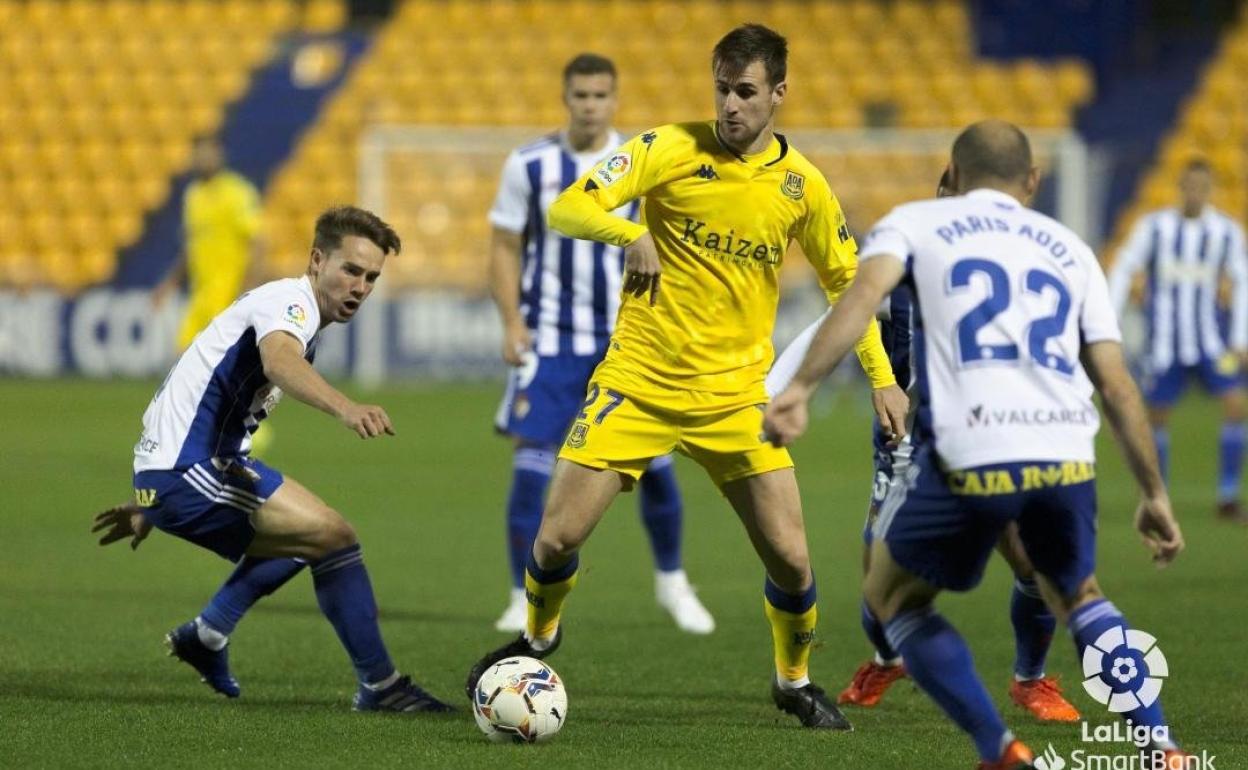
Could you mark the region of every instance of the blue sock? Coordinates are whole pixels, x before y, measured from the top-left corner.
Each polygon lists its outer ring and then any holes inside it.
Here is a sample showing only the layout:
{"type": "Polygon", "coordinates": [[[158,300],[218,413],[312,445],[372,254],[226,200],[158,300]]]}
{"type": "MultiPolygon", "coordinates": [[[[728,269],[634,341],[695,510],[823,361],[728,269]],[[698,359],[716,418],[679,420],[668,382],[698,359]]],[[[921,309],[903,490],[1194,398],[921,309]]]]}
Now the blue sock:
{"type": "Polygon", "coordinates": [[[521,446],[516,450],[513,460],[513,478],[507,505],[507,525],[508,545],[513,587],[522,589],[524,585],[524,571],[532,545],[540,526],[545,494],[557,455],[553,449],[534,446],[521,446]]]}
{"type": "Polygon", "coordinates": [[[648,532],[657,570],[668,572],[680,569],[682,564],[681,552],[682,502],[674,471],[672,458],[668,455],[655,459],[640,479],[640,506],[642,518],[648,532]]]}
{"type": "Polygon", "coordinates": [[[957,725],[971,736],[982,759],[992,761],[999,759],[1005,748],[1013,739],[974,668],[970,652],[962,638],[948,622],[930,607],[902,612],[885,624],[885,632],[889,641],[904,659],[909,675],[945,712],[957,725]]]}
{"type": "Polygon", "coordinates": [[[359,543],[331,553],[311,566],[315,590],[321,610],[333,625],[355,668],[360,682],[367,684],[381,682],[395,672],[380,633],[376,602],[359,543]]]}
{"type": "Polygon", "coordinates": [[[1168,485],[1169,479],[1170,441],[1170,435],[1167,427],[1154,427],[1153,432],[1156,448],[1159,460],[1160,471],[1164,482],[1168,485]]]}
{"type": "MultiPolygon", "coordinates": [[[[1081,661],[1089,647],[1094,647],[1102,653],[1103,668],[1108,671],[1117,659],[1123,657],[1131,659],[1138,675],[1144,675],[1148,668],[1139,651],[1127,649],[1124,635],[1129,626],[1117,608],[1104,597],[1083,606],[1071,613],[1068,624],[1075,642],[1078,655],[1081,661]],[[1104,641],[1100,638],[1110,632],[1104,641]]],[[[1141,706],[1121,713],[1124,719],[1128,719],[1135,725],[1145,725],[1151,728],[1166,725],[1159,698],[1147,706],[1141,706]]],[[[1116,692],[1123,692],[1125,687],[1106,673],[1102,673],[1101,680],[1108,689],[1116,692]]],[[[1170,748],[1174,745],[1160,745],[1155,748],[1170,748]]]]}
{"type": "Polygon", "coordinates": [[[1039,679],[1044,675],[1045,663],[1056,625],[1056,618],[1048,609],[1034,580],[1018,578],[1015,582],[1010,603],[1010,616],[1016,643],[1015,675],[1020,679],[1039,679]]]}
{"type": "Polygon", "coordinates": [[[1245,427],[1243,423],[1224,423],[1221,429],[1219,443],[1219,459],[1218,502],[1224,502],[1238,500],[1245,444],[1245,427]]]}
{"type": "Polygon", "coordinates": [[[875,648],[877,656],[884,661],[892,661],[899,657],[896,651],[888,641],[884,628],[864,600],[861,604],[861,622],[867,637],[875,648]]]}
{"type": "Polygon", "coordinates": [[[271,594],[287,582],[307,565],[304,561],[287,558],[266,558],[245,556],[238,563],[235,570],[218,590],[200,615],[203,621],[215,630],[227,636],[232,633],[244,614],[262,597],[271,594]]]}

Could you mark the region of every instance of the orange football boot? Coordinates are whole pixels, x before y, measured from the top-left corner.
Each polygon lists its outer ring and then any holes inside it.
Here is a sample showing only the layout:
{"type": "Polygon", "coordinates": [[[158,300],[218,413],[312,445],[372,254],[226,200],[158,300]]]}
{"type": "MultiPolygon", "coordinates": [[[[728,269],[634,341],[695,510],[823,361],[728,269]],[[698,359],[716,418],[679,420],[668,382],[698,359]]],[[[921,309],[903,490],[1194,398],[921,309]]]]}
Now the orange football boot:
{"type": "Polygon", "coordinates": [[[872,659],[861,665],[856,671],[851,682],[838,696],[838,704],[851,704],[866,707],[873,707],[878,703],[892,683],[906,676],[904,665],[888,666],[879,665],[872,659]]]}
{"type": "Polygon", "coordinates": [[[995,761],[981,761],[976,770],[1023,770],[1033,767],[1034,756],[1030,749],[1018,740],[1013,740],[1007,747],[1000,758],[995,761]]]}
{"type": "Polygon", "coordinates": [[[1028,711],[1041,721],[1056,722],[1074,722],[1080,720],[1080,715],[1076,708],[1063,697],[1060,687],[1055,679],[1047,677],[1036,680],[1015,681],[1011,684],[1009,692],[1010,698],[1018,705],[1028,711]]]}

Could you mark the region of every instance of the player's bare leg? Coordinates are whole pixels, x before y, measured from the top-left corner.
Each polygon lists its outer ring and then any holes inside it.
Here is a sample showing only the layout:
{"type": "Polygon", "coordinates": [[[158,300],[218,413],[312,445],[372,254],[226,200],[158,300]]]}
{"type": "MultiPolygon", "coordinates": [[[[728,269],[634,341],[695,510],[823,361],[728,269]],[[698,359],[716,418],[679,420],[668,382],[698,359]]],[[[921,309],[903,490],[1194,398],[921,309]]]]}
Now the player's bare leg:
{"type": "Polygon", "coordinates": [[[1220,518],[1239,524],[1248,524],[1248,513],[1241,503],[1239,491],[1245,446],[1245,418],[1248,411],[1248,399],[1243,388],[1236,387],[1225,392],[1219,398],[1223,416],[1219,439],[1219,474],[1217,494],[1217,514],[1220,518]]]}
{"type": "Polygon", "coordinates": [[[354,709],[362,711],[440,712],[454,710],[430,695],[396,670],[391,662],[378,626],[376,602],[355,531],[344,518],[304,486],[287,477],[275,493],[251,515],[256,534],[247,551],[249,556],[270,557],[293,557],[308,560],[320,609],[335,629],[355,668],[360,684],[354,699],[354,709]]]}
{"type": "Polygon", "coordinates": [[[1012,701],[1042,721],[1073,722],[1080,720],[1079,712],[1063,695],[1057,680],[1044,674],[1044,665],[1056,625],[1056,619],[1035,580],[1034,569],[1024,550],[1016,524],[1010,523],[997,544],[997,550],[1011,567],[1015,577],[1010,606],[1010,616],[1016,643],[1016,659],[1009,694],[1012,701]]]}
{"type": "Polygon", "coordinates": [[[811,568],[798,489],[793,468],[784,468],[725,483],[721,489],[741,520],[766,570],[765,610],[772,629],[776,674],[773,680],[773,699],[779,709],[795,715],[805,727],[852,730],[849,723],[820,687],[811,683],[808,674],[809,653],[817,617],[814,580],[811,568]]]}
{"type": "Polygon", "coordinates": [[[625,488],[626,478],[616,471],[591,468],[560,458],[553,474],[545,510],[526,572],[526,595],[529,604],[526,630],[515,640],[486,654],[471,668],[464,688],[469,699],[473,699],[477,682],[486,669],[499,660],[519,655],[542,658],[554,653],[561,641],[560,619],[563,602],[576,583],[579,551],[614,499],[625,488]]]}
{"type": "Polygon", "coordinates": [[[872,547],[871,562],[864,584],[864,595],[872,610],[884,625],[890,642],[905,659],[909,675],[946,713],[963,730],[974,739],[982,760],[979,767],[989,770],[1029,766],[1033,754],[1008,731],[988,692],[975,672],[969,650],[956,630],[935,611],[932,603],[940,590],[910,572],[895,561],[883,539],[877,539],[872,547]]]}

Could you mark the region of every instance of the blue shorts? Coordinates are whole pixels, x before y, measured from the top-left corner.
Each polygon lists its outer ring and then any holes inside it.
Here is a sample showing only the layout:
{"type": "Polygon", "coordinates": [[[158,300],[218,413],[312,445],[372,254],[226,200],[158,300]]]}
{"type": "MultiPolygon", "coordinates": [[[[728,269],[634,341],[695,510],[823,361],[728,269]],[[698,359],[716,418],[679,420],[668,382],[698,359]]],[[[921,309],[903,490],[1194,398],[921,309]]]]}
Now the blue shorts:
{"type": "Polygon", "coordinates": [[[530,444],[556,447],[562,444],[569,428],[585,401],[588,384],[602,356],[564,356],[542,357],[529,353],[524,364],[509,373],[506,391],[495,418],[496,429],[530,444]]]}
{"type": "Polygon", "coordinates": [[[963,471],[944,471],[938,468],[930,446],[916,451],[911,465],[890,488],[875,525],[875,537],[883,537],[895,562],[938,588],[966,592],[980,582],[988,559],[1008,522],[1016,520],[1025,551],[1038,572],[1053,581],[1068,597],[1094,572],[1096,539],[1095,469],[1093,463],[1042,461],[989,465],[963,471]]]}
{"type": "Polygon", "coordinates": [[[1149,405],[1163,407],[1172,406],[1183,393],[1191,376],[1197,376],[1208,393],[1216,396],[1220,396],[1240,384],[1240,372],[1238,362],[1233,354],[1228,353],[1219,360],[1203,358],[1193,365],[1175,364],[1158,372],[1145,374],[1144,396],[1149,405]]]}
{"type": "Polygon", "coordinates": [[[231,561],[239,561],[256,535],[249,516],[275,493],[284,481],[282,474],[257,460],[245,457],[209,459],[184,469],[139,472],[134,475],[135,494],[147,518],[156,528],[206,548],[231,561]]]}

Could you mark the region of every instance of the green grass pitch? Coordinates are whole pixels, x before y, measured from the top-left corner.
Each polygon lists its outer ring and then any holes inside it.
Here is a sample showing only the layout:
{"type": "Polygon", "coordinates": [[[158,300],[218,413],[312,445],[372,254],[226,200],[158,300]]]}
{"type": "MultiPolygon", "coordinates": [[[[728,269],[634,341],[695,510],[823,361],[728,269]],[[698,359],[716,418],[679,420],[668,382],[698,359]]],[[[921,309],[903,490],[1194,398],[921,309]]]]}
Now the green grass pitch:
{"type": "MultiPolygon", "coordinates": [[[[352,672],[303,575],[258,606],[232,637],[232,661],[245,693],[237,702],[214,696],[188,668],[163,656],[162,634],[197,612],[230,568],[223,560],[157,532],[134,554],[123,544],[100,549],[89,531],[90,513],[128,495],[131,450],[153,383],[0,381],[0,766],[136,766],[677,767],[972,768],[972,746],[909,681],[898,684],[877,709],[849,711],[857,730],[849,734],[805,733],[770,705],[770,639],[762,611],[762,572],[733,514],[696,466],[682,458],[677,466],[686,498],[685,567],[720,625],[709,639],[681,635],[653,603],[652,567],[632,495],[618,501],[584,551],[581,583],[567,605],[565,648],[551,660],[570,690],[569,722],[553,744],[501,747],[484,741],[467,710],[445,719],[352,714],[352,672]]],[[[371,394],[394,418],[399,436],[362,443],[326,416],[288,400],[273,418],[277,441],[267,459],[340,509],[359,531],[381,608],[383,630],[396,663],[438,694],[466,706],[460,687],[476,656],[505,639],[491,628],[507,591],[502,519],[510,465],[508,447],[489,430],[496,386],[417,386],[371,394]]],[[[1162,695],[1177,736],[1189,747],[1217,754],[1217,767],[1245,766],[1248,713],[1245,613],[1248,609],[1248,531],[1213,520],[1217,413],[1198,398],[1175,415],[1173,495],[1189,549],[1168,571],[1154,570],[1130,527],[1133,495],[1119,456],[1102,434],[1100,570],[1103,587],[1136,626],[1157,635],[1171,667],[1162,695]]],[[[870,484],[868,416],[862,391],[822,395],[810,434],[795,451],[819,589],[820,625],[811,674],[829,690],[839,690],[868,650],[858,623],[860,524],[870,484]]],[[[1050,743],[1065,756],[1080,746],[1078,727],[1038,725],[1005,698],[1014,646],[1007,616],[1009,571],[995,559],[979,591],[944,597],[939,605],[970,641],[982,674],[1017,735],[1039,752],[1050,743]]],[[[1114,721],[1082,691],[1069,636],[1059,630],[1049,668],[1094,725],[1114,721]]]]}

